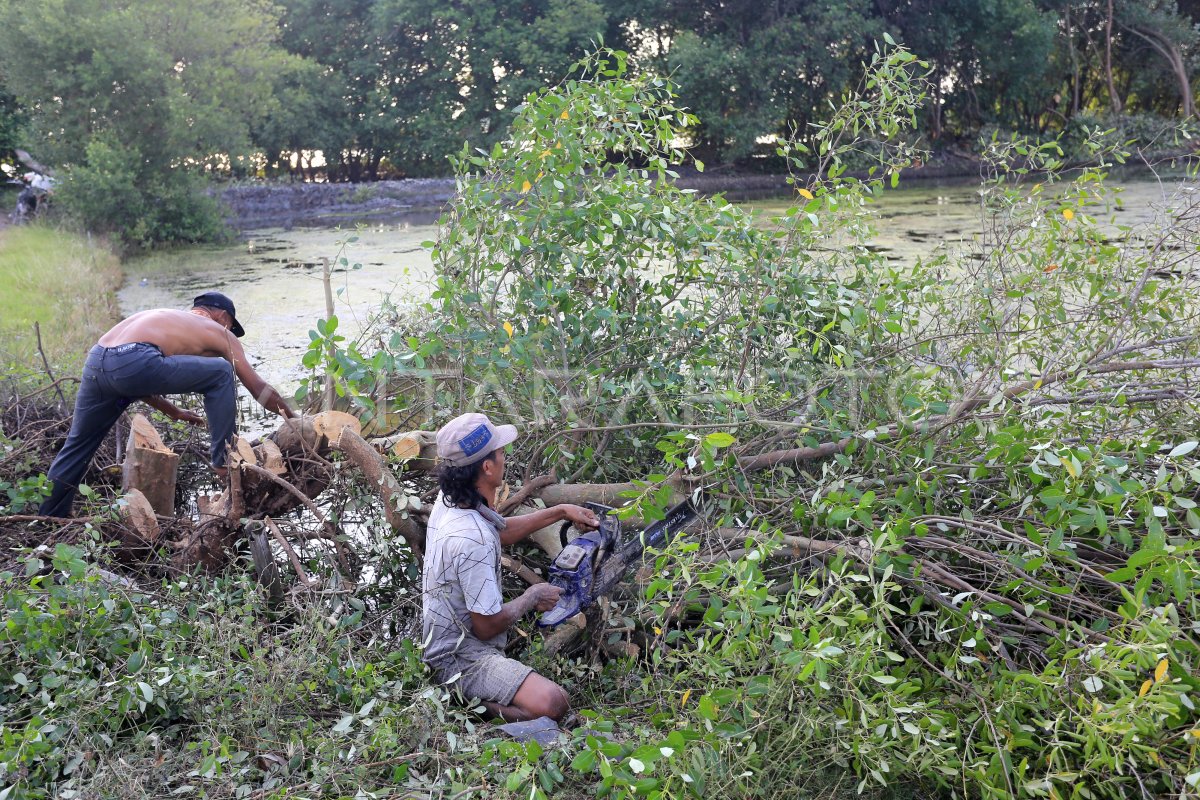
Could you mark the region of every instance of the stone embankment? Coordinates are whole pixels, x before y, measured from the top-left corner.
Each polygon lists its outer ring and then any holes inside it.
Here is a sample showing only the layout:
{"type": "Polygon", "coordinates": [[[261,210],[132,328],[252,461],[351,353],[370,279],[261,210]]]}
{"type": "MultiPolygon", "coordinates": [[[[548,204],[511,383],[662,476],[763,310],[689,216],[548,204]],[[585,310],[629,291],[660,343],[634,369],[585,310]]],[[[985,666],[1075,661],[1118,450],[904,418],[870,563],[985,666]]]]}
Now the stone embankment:
{"type": "MultiPolygon", "coordinates": [[[[230,185],[219,192],[230,211],[231,225],[244,230],[272,227],[319,226],[416,216],[421,222],[432,223],[454,194],[456,184],[451,177],[381,181],[370,183],[247,183],[230,185]]],[[[685,169],[676,182],[680,189],[695,189],[702,194],[723,193],[730,201],[743,202],[787,195],[792,190],[785,175],[743,173],[719,167],[703,173],[685,169]]],[[[979,174],[977,162],[966,158],[954,158],[906,171],[904,180],[955,178],[979,174]]]]}
{"type": "Polygon", "coordinates": [[[372,183],[251,183],[231,185],[221,190],[220,197],[231,212],[231,223],[241,229],[314,225],[333,225],[341,221],[349,223],[365,220],[390,218],[423,212],[432,217],[453,197],[455,182],[449,178],[380,181],[372,183]]]}

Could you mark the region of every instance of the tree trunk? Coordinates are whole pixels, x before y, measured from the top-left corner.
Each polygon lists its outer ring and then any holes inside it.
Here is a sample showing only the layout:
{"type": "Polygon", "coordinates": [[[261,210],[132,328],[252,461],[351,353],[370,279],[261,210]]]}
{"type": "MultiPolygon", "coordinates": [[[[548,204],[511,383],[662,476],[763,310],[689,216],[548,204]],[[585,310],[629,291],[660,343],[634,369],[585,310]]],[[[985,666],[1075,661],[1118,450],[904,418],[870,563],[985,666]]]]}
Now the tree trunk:
{"type": "Polygon", "coordinates": [[[161,531],[156,515],[156,511],[143,493],[136,488],[126,491],[120,513],[123,524],[130,530],[130,535],[122,537],[122,543],[127,548],[138,548],[152,546],[159,538],[161,531]]]}
{"type": "Polygon", "coordinates": [[[940,138],[942,131],[942,78],[940,66],[934,74],[933,86],[932,119],[932,125],[931,138],[935,140],[940,138]]]}
{"type": "Polygon", "coordinates": [[[1112,32],[1114,17],[1113,0],[1108,0],[1107,7],[1107,15],[1105,31],[1105,74],[1112,110],[1116,114],[1120,114],[1123,109],[1123,105],[1117,92],[1113,76],[1112,63],[1112,32]]]}
{"type": "Polygon", "coordinates": [[[392,529],[401,534],[418,558],[423,552],[426,525],[413,516],[417,511],[377,450],[351,428],[345,428],[337,438],[330,440],[330,445],[343,453],[349,461],[357,467],[369,485],[376,487],[384,509],[385,518],[392,529]]]}
{"type": "Polygon", "coordinates": [[[1080,108],[1080,70],[1078,56],[1075,46],[1071,15],[1071,8],[1069,3],[1065,10],[1065,31],[1068,44],[1070,60],[1072,65],[1071,86],[1071,117],[1078,115],[1080,108]]]}
{"type": "Polygon", "coordinates": [[[410,431],[383,437],[369,439],[370,443],[379,453],[388,454],[401,460],[403,469],[409,471],[432,472],[436,466],[436,438],[434,433],[426,431],[410,431]]]}
{"type": "Polygon", "coordinates": [[[1184,59],[1176,43],[1160,31],[1149,28],[1127,28],[1133,33],[1148,42],[1167,62],[1178,83],[1181,97],[1181,109],[1183,118],[1188,119],[1194,115],[1194,101],[1192,93],[1191,84],[1184,59]]]}
{"type": "Polygon", "coordinates": [[[306,505],[306,500],[317,498],[329,485],[333,471],[326,458],[330,451],[329,436],[339,424],[345,427],[347,417],[355,427],[358,421],[340,412],[286,420],[265,440],[251,449],[243,440],[236,441],[235,456],[230,459],[227,488],[223,494],[199,499],[199,519],[191,521],[191,528],[178,544],[172,562],[175,569],[186,570],[199,566],[207,571],[219,570],[227,566],[229,550],[245,533],[240,524],[243,517],[279,517],[306,505]]]}
{"type": "MultiPolygon", "coordinates": [[[[329,486],[331,471],[325,459],[329,452],[329,441],[315,423],[322,415],[287,420],[267,438],[273,445],[260,444],[254,449],[255,463],[284,478],[305,496],[311,498],[317,497],[329,486]],[[281,465],[275,463],[274,449],[279,450],[281,465]],[[284,471],[277,471],[280,465],[284,471]]],[[[243,498],[250,513],[278,518],[300,507],[302,503],[297,497],[266,477],[258,474],[246,474],[242,488],[243,498]]]]}
{"type": "Polygon", "coordinates": [[[180,457],[164,444],[158,433],[143,414],[135,414],[132,418],[123,468],[122,490],[127,493],[135,490],[145,497],[155,512],[164,516],[174,516],[174,506],[177,472],[180,457]]]}

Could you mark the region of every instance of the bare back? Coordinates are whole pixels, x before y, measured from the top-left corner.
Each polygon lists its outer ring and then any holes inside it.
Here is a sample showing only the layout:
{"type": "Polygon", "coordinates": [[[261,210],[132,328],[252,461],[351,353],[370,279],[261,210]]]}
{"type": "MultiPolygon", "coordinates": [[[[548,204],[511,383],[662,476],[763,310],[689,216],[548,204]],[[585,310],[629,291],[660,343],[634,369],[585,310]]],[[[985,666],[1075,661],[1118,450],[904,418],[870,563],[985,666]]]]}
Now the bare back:
{"type": "Polygon", "coordinates": [[[232,361],[241,350],[234,337],[220,324],[204,315],[174,309],[152,309],[133,314],[112,328],[100,338],[99,344],[108,347],[137,342],[143,342],[155,345],[167,356],[188,355],[220,357],[232,361]]]}
{"type": "MultiPolygon", "coordinates": [[[[268,409],[291,419],[295,415],[277,390],[261,378],[250,364],[238,339],[222,324],[214,320],[204,308],[194,308],[190,311],[166,309],[154,309],[136,313],[116,325],[101,337],[98,344],[107,347],[139,342],[154,344],[166,357],[181,356],[218,357],[230,362],[237,377],[255,400],[268,409]]],[[[229,312],[214,311],[225,315],[233,319],[229,312]]]]}

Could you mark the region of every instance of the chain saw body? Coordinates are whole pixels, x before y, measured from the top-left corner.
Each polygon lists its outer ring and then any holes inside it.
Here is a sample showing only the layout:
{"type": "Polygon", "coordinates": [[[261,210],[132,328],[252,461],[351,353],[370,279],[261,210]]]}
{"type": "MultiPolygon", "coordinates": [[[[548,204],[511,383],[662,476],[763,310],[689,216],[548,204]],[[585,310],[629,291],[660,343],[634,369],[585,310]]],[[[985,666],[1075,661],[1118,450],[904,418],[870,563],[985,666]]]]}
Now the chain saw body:
{"type": "MultiPolygon", "coordinates": [[[[611,515],[613,508],[593,503],[585,504],[599,516],[600,525],[596,530],[584,532],[567,542],[550,566],[548,582],[564,590],[555,608],[544,613],[537,623],[542,628],[554,627],[595,603],[598,598],[608,593],[640,557],[647,547],[657,547],[696,516],[695,508],[690,498],[669,510],[665,518],[648,527],[636,537],[621,545],[619,521],[611,515]]],[[[570,523],[566,523],[559,532],[565,542],[570,523]]]]}

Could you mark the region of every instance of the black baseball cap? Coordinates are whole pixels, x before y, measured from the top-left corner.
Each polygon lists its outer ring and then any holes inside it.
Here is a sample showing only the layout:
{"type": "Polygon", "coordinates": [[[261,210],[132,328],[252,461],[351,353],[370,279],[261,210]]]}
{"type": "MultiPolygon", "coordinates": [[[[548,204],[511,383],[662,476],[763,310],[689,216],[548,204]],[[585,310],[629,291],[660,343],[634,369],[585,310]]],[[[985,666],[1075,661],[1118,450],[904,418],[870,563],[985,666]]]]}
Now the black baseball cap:
{"type": "Polygon", "coordinates": [[[229,314],[232,321],[231,331],[237,338],[244,336],[245,331],[236,318],[235,308],[231,299],[223,293],[212,291],[196,296],[193,301],[193,308],[200,307],[213,308],[224,311],[229,314]]]}

